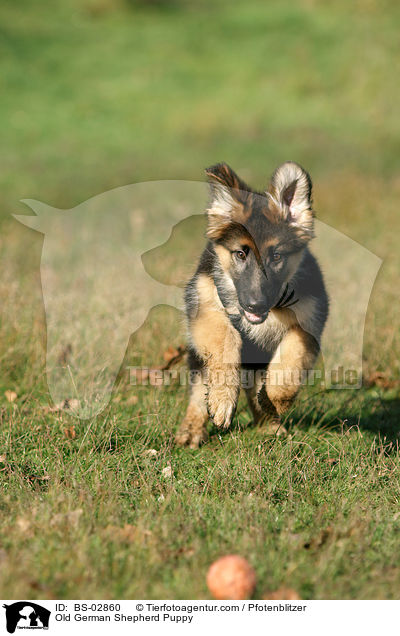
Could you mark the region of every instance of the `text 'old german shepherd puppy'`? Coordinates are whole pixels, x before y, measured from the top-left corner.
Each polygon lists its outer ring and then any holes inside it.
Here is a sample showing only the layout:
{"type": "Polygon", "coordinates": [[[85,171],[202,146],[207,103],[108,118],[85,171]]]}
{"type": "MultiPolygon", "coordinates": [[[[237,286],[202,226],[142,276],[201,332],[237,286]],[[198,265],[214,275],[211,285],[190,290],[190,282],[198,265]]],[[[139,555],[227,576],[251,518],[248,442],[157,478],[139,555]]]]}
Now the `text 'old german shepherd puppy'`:
{"type": "Polygon", "coordinates": [[[207,438],[206,422],[210,416],[216,426],[225,428],[230,425],[237,403],[244,370],[253,371],[255,382],[246,385],[246,392],[255,421],[265,417],[277,421],[289,408],[299,388],[299,374],[312,368],[319,351],[319,343],[328,312],[328,300],[319,266],[307,247],[313,235],[313,212],[311,206],[311,181],[309,175],[295,162],[286,162],[274,172],[269,189],[264,193],[253,192],[226,164],[217,164],[206,171],[211,187],[211,199],[208,211],[208,241],[195,274],[186,287],[185,299],[189,333],[189,367],[198,381],[192,381],[189,405],[183,422],[176,436],[177,443],[195,448],[207,438]]]}

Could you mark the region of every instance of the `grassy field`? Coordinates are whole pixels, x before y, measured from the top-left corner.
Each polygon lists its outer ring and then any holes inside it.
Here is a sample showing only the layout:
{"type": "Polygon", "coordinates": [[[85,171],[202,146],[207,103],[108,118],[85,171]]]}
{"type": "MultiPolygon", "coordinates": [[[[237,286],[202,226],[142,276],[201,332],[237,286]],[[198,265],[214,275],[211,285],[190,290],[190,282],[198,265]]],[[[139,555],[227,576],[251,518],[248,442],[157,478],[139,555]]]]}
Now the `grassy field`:
{"type": "MultiPolygon", "coordinates": [[[[210,563],[224,553],[241,553],[255,566],[258,582],[255,596],[269,598],[279,587],[293,590],[302,598],[400,598],[399,318],[398,313],[400,150],[398,31],[400,26],[400,5],[393,0],[356,2],[311,0],[232,3],[201,0],[188,6],[183,1],[151,3],[122,0],[64,0],[60,3],[3,0],[0,10],[1,153],[0,172],[0,598],[206,598],[205,574],[210,563]],[[275,166],[287,159],[300,161],[313,175],[315,207],[321,220],[344,232],[383,259],[370,301],[364,333],[364,388],[358,391],[303,391],[287,419],[288,437],[269,438],[263,429],[249,426],[250,416],[242,399],[231,431],[221,434],[212,430],[211,442],[197,451],[176,449],[172,438],[186,407],[186,393],[183,387],[143,388],[135,405],[126,367],[135,364],[163,364],[163,351],[185,342],[181,314],[167,306],[153,309],[141,330],[132,336],[110,406],[96,419],[79,422],[64,412],[50,412],[45,370],[46,330],[39,271],[42,238],[9,217],[27,211],[18,201],[29,196],[59,207],[71,207],[96,194],[119,185],[153,179],[202,179],[204,166],[224,159],[256,187],[262,187],[275,166]]],[[[184,248],[166,258],[162,248],[144,263],[156,272],[193,262],[192,236],[178,236],[184,248]]]]}

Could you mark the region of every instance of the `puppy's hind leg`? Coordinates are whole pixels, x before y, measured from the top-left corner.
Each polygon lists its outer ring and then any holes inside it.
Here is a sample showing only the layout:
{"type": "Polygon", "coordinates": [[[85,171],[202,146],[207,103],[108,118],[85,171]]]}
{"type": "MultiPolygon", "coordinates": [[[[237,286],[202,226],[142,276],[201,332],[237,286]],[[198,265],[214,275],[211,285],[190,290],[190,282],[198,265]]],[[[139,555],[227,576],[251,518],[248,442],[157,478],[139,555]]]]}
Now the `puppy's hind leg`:
{"type": "Polygon", "coordinates": [[[280,416],[285,414],[291,406],[301,385],[302,374],[313,368],[314,363],[319,352],[319,345],[315,338],[299,327],[292,327],[285,336],[281,342],[279,348],[272,359],[269,367],[270,373],[263,389],[264,395],[274,406],[280,416]]]}
{"type": "Polygon", "coordinates": [[[266,394],[264,387],[263,381],[256,373],[253,386],[245,389],[248,404],[253,417],[253,424],[256,426],[264,426],[267,434],[280,436],[287,433],[286,429],[281,422],[276,409],[266,394]]]}
{"type": "Polygon", "coordinates": [[[176,444],[179,446],[188,446],[193,449],[197,448],[206,441],[208,436],[206,426],[208,418],[207,403],[206,399],[207,395],[207,388],[203,382],[203,376],[199,374],[199,382],[191,386],[189,404],[183,421],[175,437],[176,444]]]}
{"type": "Polygon", "coordinates": [[[252,387],[250,388],[246,388],[245,391],[248,403],[253,419],[253,425],[259,425],[264,416],[264,414],[259,404],[257,397],[257,387],[252,387]]]}

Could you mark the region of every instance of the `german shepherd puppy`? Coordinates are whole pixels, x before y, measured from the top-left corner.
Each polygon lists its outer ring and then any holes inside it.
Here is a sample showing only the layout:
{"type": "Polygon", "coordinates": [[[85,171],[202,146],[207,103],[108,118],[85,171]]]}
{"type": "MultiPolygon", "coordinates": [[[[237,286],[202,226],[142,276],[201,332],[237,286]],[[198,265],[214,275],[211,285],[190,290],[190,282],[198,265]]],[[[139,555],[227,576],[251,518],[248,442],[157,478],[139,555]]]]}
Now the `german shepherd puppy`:
{"type": "Polygon", "coordinates": [[[208,241],[195,273],[184,291],[189,337],[189,364],[192,378],[189,403],[185,417],[176,436],[176,444],[196,448],[207,439],[206,424],[209,416],[217,427],[228,428],[236,408],[244,369],[254,371],[255,381],[245,389],[255,422],[265,418],[277,423],[280,416],[289,409],[299,389],[299,375],[312,368],[319,351],[320,339],[328,313],[328,300],[320,268],[307,247],[313,236],[312,183],[308,173],[295,162],[287,162],[277,168],[265,193],[255,192],[240,179],[228,165],[222,163],[205,170],[212,190],[208,212],[208,241]]]}

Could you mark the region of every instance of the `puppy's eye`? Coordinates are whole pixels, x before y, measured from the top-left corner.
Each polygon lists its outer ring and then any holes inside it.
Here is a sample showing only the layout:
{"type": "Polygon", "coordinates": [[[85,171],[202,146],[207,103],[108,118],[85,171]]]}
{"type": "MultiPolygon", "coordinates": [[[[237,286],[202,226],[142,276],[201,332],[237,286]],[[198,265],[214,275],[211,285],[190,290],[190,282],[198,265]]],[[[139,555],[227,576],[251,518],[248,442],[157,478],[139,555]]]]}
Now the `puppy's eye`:
{"type": "Polygon", "coordinates": [[[247,256],[246,252],[243,250],[238,250],[234,252],[235,255],[238,260],[245,261],[247,256]]]}
{"type": "Polygon", "coordinates": [[[274,252],[272,256],[272,261],[276,263],[280,261],[282,258],[281,254],[277,252],[274,252]]]}

